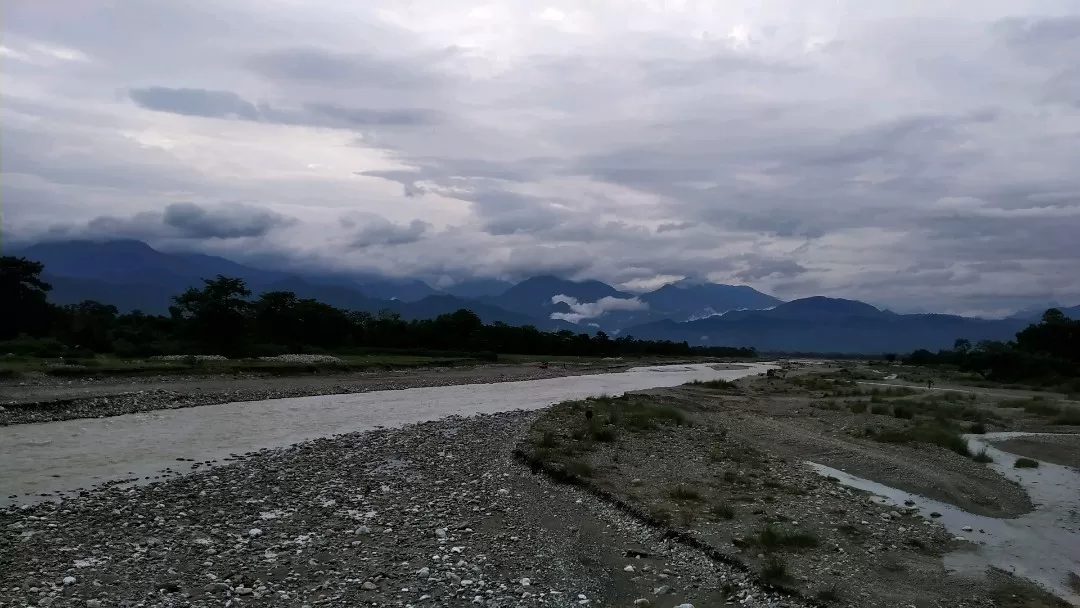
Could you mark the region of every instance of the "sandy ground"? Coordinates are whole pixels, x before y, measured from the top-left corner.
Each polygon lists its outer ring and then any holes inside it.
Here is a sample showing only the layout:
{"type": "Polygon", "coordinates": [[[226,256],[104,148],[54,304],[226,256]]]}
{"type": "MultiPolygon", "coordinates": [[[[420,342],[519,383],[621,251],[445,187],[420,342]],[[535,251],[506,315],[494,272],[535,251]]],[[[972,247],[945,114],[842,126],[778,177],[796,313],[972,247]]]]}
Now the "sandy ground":
{"type": "Polygon", "coordinates": [[[994,443],[996,447],[1010,453],[1074,468],[1080,470],[1080,435],[1070,437],[1033,437],[1013,439],[994,443]]]}

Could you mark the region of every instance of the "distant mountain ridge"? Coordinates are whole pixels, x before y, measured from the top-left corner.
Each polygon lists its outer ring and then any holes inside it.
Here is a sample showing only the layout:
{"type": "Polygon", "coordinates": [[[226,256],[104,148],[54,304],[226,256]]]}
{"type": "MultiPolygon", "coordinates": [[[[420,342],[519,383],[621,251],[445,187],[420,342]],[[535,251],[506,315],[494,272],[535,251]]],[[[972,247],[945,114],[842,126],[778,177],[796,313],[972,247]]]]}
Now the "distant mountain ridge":
{"type": "MultiPolygon", "coordinates": [[[[763,351],[812,352],[903,352],[921,348],[950,348],[956,338],[1006,340],[1043,313],[1026,310],[1009,319],[989,320],[934,314],[904,315],[877,308],[863,302],[819,296],[786,302],[748,287],[681,281],[638,295],[595,280],[574,281],[550,275],[532,277],[515,284],[495,279],[470,279],[439,291],[419,279],[319,273],[297,273],[252,267],[220,257],[195,253],[165,253],[138,241],[69,241],[43,243],[5,254],[25,256],[45,264],[45,279],[55,287],[49,297],[61,305],[91,299],[115,305],[123,311],[166,312],[173,296],[219,274],[243,279],[255,295],[269,291],[288,291],[341,308],[374,312],[390,309],[408,319],[424,319],[468,307],[485,321],[577,332],[599,331],[648,339],[667,339],[705,345],[751,346],[763,351]]],[[[1061,309],[1066,315],[1080,319],[1080,306],[1061,309]]]]}
{"type": "Polygon", "coordinates": [[[902,353],[922,349],[935,350],[951,348],[957,338],[967,338],[974,343],[983,340],[1011,340],[1017,332],[1028,325],[1028,321],[1017,319],[989,320],[939,314],[922,314],[904,315],[878,309],[862,302],[818,296],[783,303],[769,310],[737,311],[704,319],[679,323],[670,320],[628,328],[626,332],[643,339],[658,336],[704,345],[735,344],[753,347],[763,352],[902,353]]]}

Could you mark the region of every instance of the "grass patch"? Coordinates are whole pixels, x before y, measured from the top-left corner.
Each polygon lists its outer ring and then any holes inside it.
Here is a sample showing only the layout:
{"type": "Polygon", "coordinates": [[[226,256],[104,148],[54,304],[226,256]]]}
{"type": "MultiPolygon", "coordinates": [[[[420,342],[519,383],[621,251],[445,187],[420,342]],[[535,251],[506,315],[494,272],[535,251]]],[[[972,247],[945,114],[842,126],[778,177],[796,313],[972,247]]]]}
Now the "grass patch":
{"type": "Polygon", "coordinates": [[[856,401],[849,404],[850,411],[855,414],[861,414],[866,412],[868,408],[868,404],[863,401],[856,401]]]}
{"type": "Polygon", "coordinates": [[[739,390],[738,385],[733,381],[722,379],[718,379],[714,380],[704,381],[697,380],[690,382],[690,385],[709,389],[729,391],[735,391],[739,390]]]}
{"type": "Polygon", "coordinates": [[[904,429],[884,429],[871,437],[877,441],[885,443],[925,443],[939,446],[966,457],[972,456],[966,440],[962,436],[955,428],[940,421],[935,420],[904,429]]]}
{"type": "Polygon", "coordinates": [[[1033,459],[1021,457],[1017,459],[1014,463],[1014,468],[1039,468],[1039,462],[1033,459]]]}
{"type": "Polygon", "coordinates": [[[875,404],[871,406],[870,411],[872,414],[879,415],[890,415],[891,409],[888,405],[884,404],[875,404]]]}
{"type": "Polygon", "coordinates": [[[972,434],[985,434],[987,431],[987,426],[983,423],[980,422],[969,425],[968,432],[972,434]]]}
{"type": "Polygon", "coordinates": [[[973,455],[972,458],[975,461],[981,463],[990,463],[994,462],[993,458],[988,454],[986,449],[984,448],[973,455]]]}

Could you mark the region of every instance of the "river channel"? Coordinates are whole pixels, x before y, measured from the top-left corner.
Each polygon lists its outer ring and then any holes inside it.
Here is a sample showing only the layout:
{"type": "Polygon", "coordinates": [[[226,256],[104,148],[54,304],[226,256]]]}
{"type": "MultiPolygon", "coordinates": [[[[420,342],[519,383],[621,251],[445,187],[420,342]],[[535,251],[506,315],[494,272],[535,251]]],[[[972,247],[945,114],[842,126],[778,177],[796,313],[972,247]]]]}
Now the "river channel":
{"type": "Polygon", "coordinates": [[[88,419],[0,427],[0,505],[29,503],[110,481],[158,475],[167,469],[190,470],[191,463],[178,459],[217,460],[265,448],[277,448],[320,437],[433,420],[449,416],[540,409],[561,401],[599,395],[618,395],[628,391],[679,385],[694,380],[733,379],[765,372],[769,364],[749,365],[738,369],[718,370],[707,364],[637,367],[623,372],[502,383],[448,386],[243,402],[88,419]]]}

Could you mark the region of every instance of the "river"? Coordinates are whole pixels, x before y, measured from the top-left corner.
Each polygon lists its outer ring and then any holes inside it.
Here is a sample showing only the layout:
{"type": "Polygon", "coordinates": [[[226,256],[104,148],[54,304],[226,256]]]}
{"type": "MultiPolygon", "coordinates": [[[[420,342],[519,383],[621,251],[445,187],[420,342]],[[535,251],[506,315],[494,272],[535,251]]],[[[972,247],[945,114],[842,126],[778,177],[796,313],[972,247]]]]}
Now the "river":
{"type": "Polygon", "coordinates": [[[623,372],[488,384],[464,385],[243,402],[88,419],[0,427],[0,506],[42,500],[42,494],[64,493],[110,481],[157,475],[169,467],[188,469],[191,464],[177,459],[213,460],[266,448],[277,448],[320,437],[433,420],[448,416],[539,409],[561,401],[599,395],[618,395],[628,391],[679,385],[694,380],[733,379],[765,372],[771,365],[757,364],[731,370],[717,370],[706,364],[631,368],[623,372]]]}

